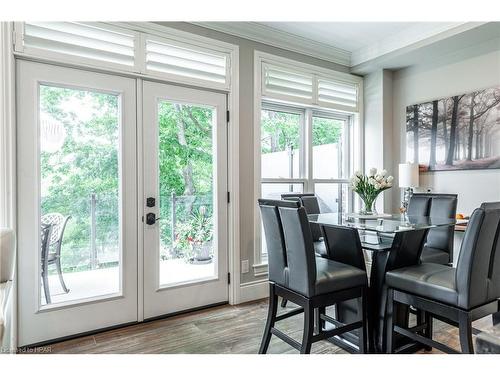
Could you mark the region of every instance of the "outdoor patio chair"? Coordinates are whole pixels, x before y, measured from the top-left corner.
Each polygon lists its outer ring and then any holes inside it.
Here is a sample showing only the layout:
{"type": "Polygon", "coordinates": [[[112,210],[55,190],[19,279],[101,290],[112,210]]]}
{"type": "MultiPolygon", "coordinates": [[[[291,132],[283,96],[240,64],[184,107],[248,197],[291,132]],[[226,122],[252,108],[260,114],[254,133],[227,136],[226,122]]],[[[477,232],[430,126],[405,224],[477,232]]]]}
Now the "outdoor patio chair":
{"type": "Polygon", "coordinates": [[[47,303],[50,303],[50,295],[48,281],[48,266],[55,263],[60,283],[65,293],[70,292],[66,285],[63,278],[61,264],[61,250],[63,237],[66,225],[71,216],[64,217],[61,213],[50,213],[42,216],[41,221],[42,225],[50,225],[51,227],[50,236],[47,242],[45,250],[42,243],[42,275],[45,275],[44,286],[47,303]]]}

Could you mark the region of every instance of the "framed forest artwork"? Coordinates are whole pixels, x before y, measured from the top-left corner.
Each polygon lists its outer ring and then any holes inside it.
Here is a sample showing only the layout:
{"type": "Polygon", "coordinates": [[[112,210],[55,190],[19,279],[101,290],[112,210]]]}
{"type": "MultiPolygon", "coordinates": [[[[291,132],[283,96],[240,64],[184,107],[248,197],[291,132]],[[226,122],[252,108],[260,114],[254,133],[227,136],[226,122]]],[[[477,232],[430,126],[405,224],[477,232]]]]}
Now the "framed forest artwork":
{"type": "Polygon", "coordinates": [[[432,171],[478,169],[493,169],[500,168],[500,87],[496,87],[423,103],[411,105],[406,108],[407,161],[419,163],[421,171],[432,171]]]}

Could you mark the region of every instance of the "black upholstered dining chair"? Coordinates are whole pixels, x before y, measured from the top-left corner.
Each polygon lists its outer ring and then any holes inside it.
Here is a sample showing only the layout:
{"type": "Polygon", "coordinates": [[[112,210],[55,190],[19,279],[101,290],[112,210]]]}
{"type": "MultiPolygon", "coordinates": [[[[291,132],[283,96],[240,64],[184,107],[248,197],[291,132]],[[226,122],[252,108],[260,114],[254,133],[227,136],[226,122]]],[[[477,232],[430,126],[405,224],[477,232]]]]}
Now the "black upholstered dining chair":
{"type": "MultiPolygon", "coordinates": [[[[457,194],[416,193],[410,198],[408,209],[408,216],[426,216],[438,218],[455,218],[457,206],[457,194]]],[[[453,226],[446,227],[434,228],[429,230],[424,246],[420,260],[424,263],[453,264],[453,250],[454,228],[453,226]]]]}
{"type": "Polygon", "coordinates": [[[500,202],[484,203],[473,212],[464,237],[456,269],[444,265],[429,263],[393,270],[386,274],[387,295],[387,352],[392,354],[394,333],[398,333],[411,339],[447,353],[458,353],[453,349],[432,339],[432,322],[433,318],[458,326],[462,353],[473,353],[472,332],[472,322],[485,316],[500,312],[500,202]],[[424,311],[424,320],[420,326],[412,330],[396,325],[392,319],[394,303],[410,305],[424,311]]]}
{"type": "MultiPolygon", "coordinates": [[[[311,231],[305,209],[296,201],[259,199],[259,203],[267,245],[268,253],[270,294],[268,316],[259,353],[266,353],[273,334],[301,352],[310,353],[312,343],[356,329],[360,329],[359,342],[360,352],[364,353],[367,349],[367,332],[366,301],[367,277],[365,271],[350,265],[315,256],[311,231]],[[318,332],[314,333],[314,310],[334,305],[338,302],[358,298],[358,321],[346,325],[328,317],[335,325],[335,329],[323,330],[323,324],[318,324],[318,332]],[[275,327],[276,322],[304,312],[304,328],[302,342],[298,342],[275,327]],[[277,316],[277,303],[279,295],[301,307],[277,316]]],[[[324,321],[325,314],[319,320],[324,321]]]]}
{"type": "MultiPolygon", "coordinates": [[[[320,214],[321,212],[319,203],[318,198],[314,193],[286,193],[281,195],[281,200],[294,200],[299,201],[306,211],[308,215],[320,214]]],[[[325,243],[323,240],[323,236],[320,225],[315,223],[310,223],[311,232],[313,237],[314,248],[316,253],[321,256],[326,257],[327,255],[325,243]]]]}

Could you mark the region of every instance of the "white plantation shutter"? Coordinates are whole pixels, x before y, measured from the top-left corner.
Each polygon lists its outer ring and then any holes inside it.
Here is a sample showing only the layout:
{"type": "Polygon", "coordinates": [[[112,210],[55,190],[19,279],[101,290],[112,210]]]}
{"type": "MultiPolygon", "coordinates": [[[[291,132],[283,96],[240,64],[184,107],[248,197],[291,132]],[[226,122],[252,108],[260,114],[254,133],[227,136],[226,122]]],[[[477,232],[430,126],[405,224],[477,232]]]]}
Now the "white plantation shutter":
{"type": "Polygon", "coordinates": [[[262,97],[295,103],[302,103],[350,112],[355,112],[359,111],[359,94],[360,78],[342,73],[332,72],[331,77],[323,72],[309,71],[296,69],[266,62],[262,62],[262,97]]]}
{"type": "Polygon", "coordinates": [[[358,85],[353,83],[347,83],[339,81],[336,81],[319,78],[318,81],[318,103],[326,106],[333,105],[340,107],[346,107],[346,109],[357,110],[358,102],[358,85]]]}
{"type": "Polygon", "coordinates": [[[228,86],[228,56],[223,53],[217,53],[213,51],[208,51],[200,47],[182,43],[160,40],[146,39],[146,70],[149,72],[157,72],[169,75],[185,77],[189,79],[208,81],[228,86]]]}
{"type": "Polygon", "coordinates": [[[24,27],[23,47],[27,50],[41,51],[66,55],[81,58],[117,64],[129,67],[133,67],[135,63],[134,48],[135,36],[133,32],[120,31],[107,25],[96,23],[64,22],[25,22],[24,27]]]}
{"type": "Polygon", "coordinates": [[[292,70],[264,63],[263,66],[263,96],[282,98],[289,98],[307,102],[311,101],[313,98],[313,75],[292,70]]]}

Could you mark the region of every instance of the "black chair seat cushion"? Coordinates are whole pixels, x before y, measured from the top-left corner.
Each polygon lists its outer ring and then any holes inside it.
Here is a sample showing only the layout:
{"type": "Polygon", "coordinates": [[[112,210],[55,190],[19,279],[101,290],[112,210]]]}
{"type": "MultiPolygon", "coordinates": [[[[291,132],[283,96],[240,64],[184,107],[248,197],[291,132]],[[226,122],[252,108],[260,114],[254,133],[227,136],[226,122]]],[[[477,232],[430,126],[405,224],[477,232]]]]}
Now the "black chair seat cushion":
{"type": "Polygon", "coordinates": [[[315,294],[319,295],[356,287],[367,285],[367,277],[366,272],[358,268],[324,258],[320,257],[316,257],[316,273],[315,294]]]}
{"type": "Polygon", "coordinates": [[[445,265],[430,263],[423,263],[419,265],[407,267],[394,270],[386,273],[386,282],[387,286],[396,289],[407,292],[450,305],[457,306],[458,302],[458,293],[456,287],[456,280],[455,275],[456,269],[445,265]]]}
{"type": "Polygon", "coordinates": [[[425,246],[422,252],[421,259],[422,264],[423,263],[433,263],[445,265],[450,263],[449,260],[450,257],[448,253],[442,250],[425,246]]]}
{"type": "Polygon", "coordinates": [[[323,257],[327,257],[327,252],[325,242],[322,240],[318,241],[314,241],[314,244],[313,242],[315,253],[323,257]]]}

